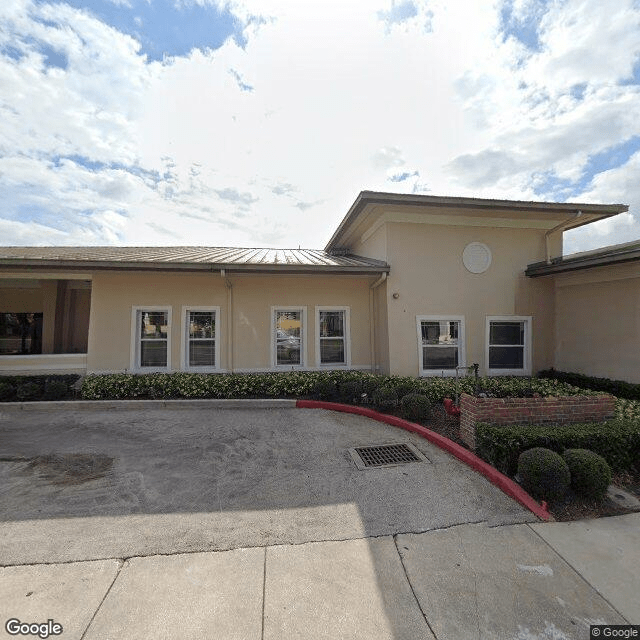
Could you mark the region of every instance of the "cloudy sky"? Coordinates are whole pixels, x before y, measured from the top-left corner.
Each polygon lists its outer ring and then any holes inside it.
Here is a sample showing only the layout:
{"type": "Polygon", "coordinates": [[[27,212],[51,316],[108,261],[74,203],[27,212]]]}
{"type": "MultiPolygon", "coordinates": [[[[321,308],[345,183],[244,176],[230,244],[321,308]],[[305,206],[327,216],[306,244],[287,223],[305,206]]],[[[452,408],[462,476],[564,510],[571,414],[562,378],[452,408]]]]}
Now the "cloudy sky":
{"type": "Polygon", "coordinates": [[[564,235],[567,253],[640,238],[640,4],[635,0],[293,0],[69,0],[56,2],[1,0],[0,17],[0,245],[73,244],[260,246],[322,248],[361,189],[423,194],[631,204],[630,214],[564,235]]]}

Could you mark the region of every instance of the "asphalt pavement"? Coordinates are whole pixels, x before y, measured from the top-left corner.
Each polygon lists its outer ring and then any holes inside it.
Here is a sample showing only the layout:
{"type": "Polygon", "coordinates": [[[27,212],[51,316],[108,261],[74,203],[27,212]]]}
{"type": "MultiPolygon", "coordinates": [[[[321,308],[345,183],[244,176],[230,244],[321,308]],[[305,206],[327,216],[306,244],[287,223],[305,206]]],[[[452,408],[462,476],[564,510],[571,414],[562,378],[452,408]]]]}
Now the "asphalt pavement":
{"type": "Polygon", "coordinates": [[[542,523],[468,467],[412,434],[360,417],[280,405],[233,409],[203,404],[185,406],[52,410],[0,410],[0,577],[1,637],[12,637],[4,623],[61,625],[63,639],[299,639],[450,639],[587,640],[591,624],[640,624],[640,513],[571,523],[542,523]],[[426,460],[378,469],[357,469],[350,448],[397,442],[414,445],[426,460]]]}

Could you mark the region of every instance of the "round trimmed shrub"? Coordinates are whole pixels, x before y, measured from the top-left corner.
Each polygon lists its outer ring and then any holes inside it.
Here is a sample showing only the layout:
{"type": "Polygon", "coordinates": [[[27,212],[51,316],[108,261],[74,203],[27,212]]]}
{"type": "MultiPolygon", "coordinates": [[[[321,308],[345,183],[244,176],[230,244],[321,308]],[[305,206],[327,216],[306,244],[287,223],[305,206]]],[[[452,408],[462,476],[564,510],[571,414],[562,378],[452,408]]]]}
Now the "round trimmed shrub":
{"type": "Polygon", "coordinates": [[[14,398],[16,390],[14,386],[7,382],[0,382],[0,401],[10,401],[14,398]]]}
{"type": "Polygon", "coordinates": [[[403,396],[401,400],[401,413],[403,418],[414,421],[420,421],[428,419],[430,415],[431,407],[428,397],[425,395],[417,393],[410,393],[403,396]]]}
{"type": "Polygon", "coordinates": [[[333,380],[328,379],[324,380],[319,380],[314,386],[314,394],[321,400],[334,400],[337,396],[338,391],[336,383],[333,380]]]}
{"type": "Polygon", "coordinates": [[[604,497],[611,482],[612,474],[611,468],[603,457],[588,449],[566,449],[562,455],[571,472],[571,487],[576,493],[593,499],[600,500],[604,497]]]}
{"type": "Polygon", "coordinates": [[[339,396],[342,401],[348,403],[355,403],[359,402],[362,391],[362,386],[357,380],[349,380],[342,383],[339,387],[339,396]]]}
{"type": "Polygon", "coordinates": [[[17,399],[21,401],[26,401],[38,399],[41,396],[42,392],[41,386],[33,382],[27,382],[18,386],[16,392],[17,399]]]}
{"type": "Polygon", "coordinates": [[[62,399],[66,397],[68,393],[68,387],[66,383],[60,380],[47,380],[45,384],[43,396],[45,400],[58,400],[62,399]]]}
{"type": "Polygon", "coordinates": [[[375,389],[372,395],[375,406],[381,410],[390,409],[398,405],[398,398],[397,393],[394,388],[382,386],[375,389]]]}
{"type": "Polygon", "coordinates": [[[571,475],[568,465],[560,455],[552,450],[541,447],[537,447],[525,451],[518,457],[518,473],[522,486],[533,496],[540,499],[554,500],[563,496],[569,488],[571,481],[571,475]]]}

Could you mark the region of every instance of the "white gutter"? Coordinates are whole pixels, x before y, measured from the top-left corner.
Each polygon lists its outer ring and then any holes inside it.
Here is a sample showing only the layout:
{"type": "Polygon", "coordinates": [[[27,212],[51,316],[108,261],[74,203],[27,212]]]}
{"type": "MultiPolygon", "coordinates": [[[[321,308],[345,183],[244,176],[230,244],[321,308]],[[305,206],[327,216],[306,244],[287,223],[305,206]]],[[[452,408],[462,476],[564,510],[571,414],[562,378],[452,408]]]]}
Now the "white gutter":
{"type": "Polygon", "coordinates": [[[383,272],[380,277],[380,278],[370,285],[369,302],[370,324],[370,359],[372,372],[375,373],[377,369],[376,355],[375,348],[376,344],[375,323],[375,305],[374,290],[386,281],[387,277],[387,273],[383,272]]]}
{"type": "Polygon", "coordinates": [[[568,223],[583,215],[583,211],[579,210],[574,213],[572,217],[563,221],[545,233],[545,239],[546,261],[547,264],[551,264],[551,258],[549,244],[549,238],[551,234],[563,228],[568,223]]]}

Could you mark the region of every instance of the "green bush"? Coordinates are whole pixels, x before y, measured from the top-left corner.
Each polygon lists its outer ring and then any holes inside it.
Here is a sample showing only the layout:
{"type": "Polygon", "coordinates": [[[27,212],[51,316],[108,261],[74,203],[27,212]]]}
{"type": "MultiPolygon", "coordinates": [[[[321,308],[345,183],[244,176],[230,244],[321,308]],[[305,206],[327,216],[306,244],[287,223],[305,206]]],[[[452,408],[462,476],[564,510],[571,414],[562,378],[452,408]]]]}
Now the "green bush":
{"type": "Polygon", "coordinates": [[[603,423],[525,426],[499,426],[484,424],[476,424],[476,453],[503,473],[511,476],[516,473],[518,456],[525,450],[535,447],[545,447],[553,450],[560,454],[567,449],[576,448],[588,449],[602,456],[614,471],[620,471],[628,469],[640,459],[640,423],[636,421],[622,420],[614,420],[603,423]]]}
{"type": "Polygon", "coordinates": [[[13,394],[3,395],[0,391],[0,402],[4,401],[29,400],[31,401],[44,399],[44,390],[47,384],[53,381],[64,383],[68,390],[79,380],[80,376],[76,374],[54,375],[26,375],[4,376],[0,377],[0,387],[8,389],[4,384],[14,388],[13,394]],[[27,393],[30,397],[18,398],[18,389],[25,385],[35,385],[39,391],[35,392],[35,387],[29,386],[21,394],[27,393]]]}
{"type": "MultiPolygon", "coordinates": [[[[277,372],[246,374],[203,374],[179,372],[173,373],[88,375],[82,380],[82,399],[167,398],[212,398],[313,397],[316,385],[322,381],[330,381],[336,384],[343,399],[345,389],[349,390],[349,385],[358,384],[358,393],[362,401],[371,400],[374,390],[382,386],[392,389],[399,398],[412,392],[426,395],[432,406],[441,402],[446,396],[453,397],[456,391],[455,379],[449,378],[418,378],[376,375],[369,372],[336,370],[315,372],[303,371],[277,372]]],[[[526,395],[532,392],[543,396],[556,395],[571,395],[591,393],[554,380],[543,380],[524,378],[497,377],[480,379],[481,387],[493,395],[501,397],[526,395]]],[[[473,393],[475,386],[474,377],[467,376],[460,379],[458,388],[460,392],[473,393]]],[[[70,387],[74,380],[66,382],[70,387]]]]}
{"type": "Polygon", "coordinates": [[[538,378],[552,379],[581,388],[605,392],[620,398],[640,401],[640,384],[629,383],[625,381],[587,376],[582,374],[576,373],[557,371],[553,369],[539,371],[538,378]]]}
{"type": "Polygon", "coordinates": [[[413,421],[424,421],[428,419],[430,415],[431,405],[426,395],[415,393],[410,393],[401,397],[401,414],[403,418],[413,421]]]}
{"type": "Polygon", "coordinates": [[[374,390],[372,396],[374,405],[379,409],[384,411],[396,407],[398,403],[398,396],[394,388],[385,386],[381,386],[374,390]]]}
{"type": "Polygon", "coordinates": [[[0,401],[11,401],[15,399],[16,390],[14,386],[7,382],[0,381],[0,401]]]}
{"type": "Polygon", "coordinates": [[[355,380],[348,380],[340,384],[338,391],[339,391],[339,399],[345,403],[357,404],[361,400],[362,386],[360,382],[355,380]]]}
{"type": "Polygon", "coordinates": [[[585,449],[566,449],[562,455],[569,468],[571,475],[571,487],[577,493],[586,497],[601,500],[606,493],[612,477],[612,470],[604,458],[592,451],[585,449]]]}
{"type": "Polygon", "coordinates": [[[319,380],[315,385],[313,390],[314,394],[318,399],[328,401],[333,401],[337,399],[338,395],[338,388],[335,381],[330,379],[325,379],[323,380],[319,380]]]}
{"type": "Polygon", "coordinates": [[[26,382],[17,387],[16,394],[19,401],[30,401],[35,400],[40,398],[42,394],[42,387],[34,382],[26,382]]]}
{"type": "Polygon", "coordinates": [[[555,500],[563,496],[567,491],[570,485],[571,477],[568,465],[560,455],[552,450],[541,447],[525,450],[518,458],[518,474],[522,485],[532,496],[540,499],[555,500]]]}
{"type": "Polygon", "coordinates": [[[420,385],[420,379],[411,377],[403,377],[394,375],[386,378],[384,386],[392,388],[396,391],[398,398],[401,398],[411,393],[417,393],[421,392],[420,385]]]}
{"type": "Polygon", "coordinates": [[[43,397],[46,400],[60,400],[66,397],[69,393],[69,389],[67,385],[64,381],[52,379],[45,382],[43,397]]]}

